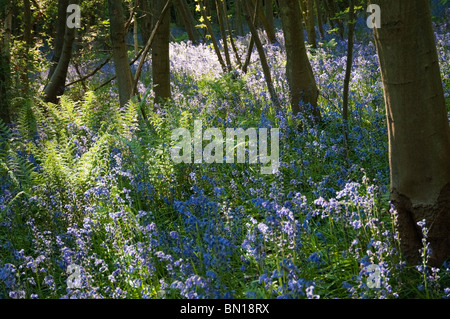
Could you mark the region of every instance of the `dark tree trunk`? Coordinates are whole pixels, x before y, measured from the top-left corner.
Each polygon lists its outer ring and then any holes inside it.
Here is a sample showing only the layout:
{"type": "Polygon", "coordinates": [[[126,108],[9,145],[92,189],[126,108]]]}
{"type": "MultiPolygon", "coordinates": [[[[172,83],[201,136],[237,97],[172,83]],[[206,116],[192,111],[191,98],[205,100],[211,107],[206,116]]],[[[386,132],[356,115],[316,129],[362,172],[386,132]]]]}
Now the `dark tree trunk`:
{"type": "Polygon", "coordinates": [[[123,13],[122,2],[119,0],[108,0],[108,4],[110,19],[110,34],[113,50],[113,58],[116,76],[118,84],[120,104],[122,107],[128,102],[132,95],[133,87],[133,78],[129,64],[126,44],[125,39],[125,25],[123,13]]]}
{"type": "Polygon", "coordinates": [[[335,17],[333,16],[331,8],[330,8],[328,3],[327,0],[322,0],[323,6],[324,4],[325,14],[325,21],[327,21],[327,18],[330,24],[332,29],[336,29],[335,28],[334,20],[331,18],[335,17]]]}
{"type": "Polygon", "coordinates": [[[200,11],[204,20],[204,22],[206,26],[207,31],[211,37],[211,41],[213,45],[215,52],[221,65],[222,69],[224,73],[227,73],[227,68],[220,51],[216,38],[215,38],[213,29],[211,23],[208,18],[208,12],[207,14],[208,7],[206,7],[201,4],[200,5],[200,11]]]}
{"type": "Polygon", "coordinates": [[[188,5],[185,0],[175,0],[174,2],[180,14],[184,24],[188,37],[194,44],[198,43],[199,39],[199,35],[198,31],[195,26],[195,20],[190,10],[188,5]]]}
{"type": "Polygon", "coordinates": [[[232,67],[231,65],[231,61],[229,52],[228,45],[227,35],[225,31],[224,20],[224,16],[223,9],[221,4],[221,0],[215,0],[216,6],[217,15],[219,24],[219,28],[221,33],[225,58],[227,70],[229,72],[231,72],[232,67]]]}
{"type": "Polygon", "coordinates": [[[31,45],[32,43],[32,20],[31,13],[30,0],[25,0],[23,1],[24,7],[24,23],[23,21],[24,29],[24,35],[23,39],[27,45],[31,45]]]}
{"type": "Polygon", "coordinates": [[[340,35],[343,40],[344,38],[344,27],[342,21],[338,18],[336,18],[336,6],[334,0],[326,0],[324,1],[328,1],[328,7],[330,11],[330,20],[335,21],[338,26],[338,30],[340,35]]]}
{"type": "Polygon", "coordinates": [[[257,8],[257,15],[259,20],[263,26],[267,36],[269,42],[273,44],[278,42],[277,41],[273,25],[270,25],[267,20],[264,11],[262,3],[262,0],[253,0],[253,5],[254,3],[255,8],[257,8]]]}
{"type": "Polygon", "coordinates": [[[3,50],[0,53],[0,119],[5,123],[10,123],[9,102],[8,93],[10,72],[9,65],[9,61],[8,57],[3,50]]]}
{"type": "Polygon", "coordinates": [[[58,97],[64,93],[65,89],[65,83],[67,75],[69,65],[72,55],[72,48],[75,36],[75,28],[70,28],[66,27],[66,20],[64,19],[65,30],[62,51],[57,65],[49,81],[44,90],[44,102],[58,103],[58,97]]]}
{"type": "Polygon", "coordinates": [[[346,150],[348,156],[349,149],[348,144],[348,128],[349,124],[348,109],[348,105],[349,87],[352,67],[353,57],[354,30],[356,21],[353,21],[355,13],[354,10],[354,0],[350,0],[349,17],[349,21],[347,55],[346,70],[344,82],[343,99],[343,107],[342,112],[344,135],[344,146],[346,150]]]}
{"type": "Polygon", "coordinates": [[[312,115],[314,122],[320,121],[321,116],[319,107],[317,106],[318,92],[312,68],[308,59],[306,48],[304,42],[302,24],[302,17],[298,0],[285,0],[279,2],[280,13],[283,27],[287,59],[286,71],[290,92],[290,100],[292,109],[294,114],[301,112],[306,115],[312,115]],[[310,111],[300,108],[300,101],[306,106],[310,105],[311,109],[310,111]]]}
{"type": "Polygon", "coordinates": [[[23,70],[21,70],[21,74],[20,76],[22,80],[23,90],[24,94],[28,95],[29,89],[29,85],[28,68],[27,66],[28,62],[29,50],[32,45],[32,15],[31,11],[30,0],[23,0],[24,11],[23,26],[23,39],[25,43],[23,57],[25,61],[25,65],[23,70]]]}
{"type": "Polygon", "coordinates": [[[64,42],[64,38],[66,30],[66,19],[67,15],[66,11],[69,4],[69,0],[58,0],[58,16],[56,22],[56,34],[53,46],[54,46],[52,59],[51,59],[49,72],[47,76],[49,82],[57,66],[61,56],[63,48],[64,42]]]}
{"type": "Polygon", "coordinates": [[[1,40],[2,41],[0,49],[0,118],[4,123],[8,124],[11,122],[9,106],[9,98],[8,93],[10,85],[10,47],[11,29],[12,21],[11,2],[6,4],[4,12],[0,12],[0,15],[5,15],[4,25],[5,27],[5,31],[1,40]]]}
{"type": "Polygon", "coordinates": [[[318,26],[321,38],[323,39],[324,37],[324,33],[322,16],[322,12],[320,0],[315,0],[316,11],[317,13],[317,18],[318,26]]]}
{"type": "Polygon", "coordinates": [[[430,10],[429,0],[372,0],[371,3],[379,5],[382,11],[381,28],[374,28],[376,46],[380,62],[386,108],[389,137],[389,153],[391,176],[391,200],[398,214],[398,227],[402,252],[410,264],[417,264],[422,260],[418,250],[423,248],[421,231],[417,223],[425,218],[428,231],[427,239],[432,249],[430,265],[440,267],[450,256],[450,133],[430,10]]]}
{"type": "Polygon", "coordinates": [[[235,2],[234,0],[235,16],[236,14],[235,23],[236,24],[235,28],[238,35],[244,35],[243,21],[242,16],[242,4],[240,0],[236,0],[235,2]]]}
{"type": "MultiPolygon", "coordinates": [[[[170,99],[171,95],[170,82],[170,69],[169,48],[170,26],[170,14],[166,14],[161,17],[161,23],[153,41],[152,50],[152,63],[153,81],[155,97],[155,101],[159,102],[162,100],[170,99]]],[[[154,3],[154,16],[159,17],[167,2],[166,0],[156,0],[154,3]]]]}
{"type": "Polygon", "coordinates": [[[229,37],[230,43],[235,55],[238,66],[241,67],[242,65],[241,60],[239,54],[235,45],[232,29],[231,29],[228,17],[228,13],[226,1],[223,1],[222,4],[224,14],[225,24],[227,29],[227,33],[229,37]]]}
{"type": "Polygon", "coordinates": [[[274,15],[273,6],[273,0],[265,0],[264,10],[267,23],[268,29],[273,30],[274,36],[275,37],[274,15]]]}
{"type": "MultiPolygon", "coordinates": [[[[251,35],[248,45],[247,49],[247,53],[245,61],[242,67],[242,70],[244,74],[247,73],[249,64],[250,64],[251,57],[253,50],[255,41],[254,43],[254,40],[253,35],[251,35]]],[[[257,12],[255,11],[253,16],[252,19],[252,23],[254,26],[257,20],[257,12]]],[[[236,1],[239,2],[241,1],[236,1]]]]}
{"type": "Polygon", "coordinates": [[[140,27],[143,43],[147,42],[150,36],[152,28],[153,23],[152,22],[152,12],[147,0],[139,0],[137,10],[137,18],[139,27],[140,27]]]}
{"type": "Polygon", "coordinates": [[[307,29],[308,43],[314,48],[316,48],[316,35],[315,28],[314,7],[314,0],[305,0],[306,14],[306,21],[307,29]]]}
{"type": "MultiPolygon", "coordinates": [[[[271,99],[272,104],[277,108],[280,108],[280,103],[272,81],[271,72],[265,55],[263,46],[259,38],[256,28],[253,23],[250,14],[251,14],[250,3],[244,1],[244,15],[251,32],[253,40],[259,55],[262,68],[265,79],[271,99]]],[[[255,9],[257,13],[259,3],[256,3],[255,9]]]]}

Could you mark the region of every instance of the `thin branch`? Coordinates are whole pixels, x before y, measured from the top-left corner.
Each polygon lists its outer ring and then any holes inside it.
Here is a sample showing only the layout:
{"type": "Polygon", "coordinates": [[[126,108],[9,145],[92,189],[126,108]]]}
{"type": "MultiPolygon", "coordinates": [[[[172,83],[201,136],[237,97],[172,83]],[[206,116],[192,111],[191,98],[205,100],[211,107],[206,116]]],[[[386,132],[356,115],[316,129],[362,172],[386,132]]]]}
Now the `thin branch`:
{"type": "Polygon", "coordinates": [[[68,87],[72,85],[85,80],[93,76],[94,75],[109,62],[112,56],[112,54],[110,54],[108,58],[102,63],[99,65],[92,71],[88,74],[78,79],[67,84],[66,87],[68,87]]]}

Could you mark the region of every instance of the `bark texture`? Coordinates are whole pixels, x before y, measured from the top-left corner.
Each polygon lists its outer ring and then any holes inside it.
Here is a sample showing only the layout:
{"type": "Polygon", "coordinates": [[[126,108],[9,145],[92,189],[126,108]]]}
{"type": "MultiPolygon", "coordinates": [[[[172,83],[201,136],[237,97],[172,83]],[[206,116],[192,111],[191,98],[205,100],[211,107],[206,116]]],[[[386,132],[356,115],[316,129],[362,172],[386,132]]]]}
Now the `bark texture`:
{"type": "Polygon", "coordinates": [[[123,13],[122,2],[119,0],[108,0],[108,4],[110,19],[110,34],[113,50],[113,58],[119,91],[120,106],[124,106],[128,102],[132,95],[133,87],[133,78],[129,64],[125,39],[125,25],[123,13]]]}
{"type": "MultiPolygon", "coordinates": [[[[158,102],[162,100],[170,99],[171,95],[170,84],[170,69],[169,48],[170,26],[170,14],[166,14],[161,17],[161,23],[153,41],[152,50],[152,60],[153,80],[155,97],[155,101],[158,102]]],[[[167,2],[166,0],[156,0],[154,3],[154,16],[159,17],[167,2]]]]}
{"type": "Polygon", "coordinates": [[[423,247],[421,240],[422,234],[417,222],[425,219],[428,230],[428,240],[433,251],[430,261],[431,265],[440,266],[450,255],[450,135],[436,47],[432,26],[429,0],[423,0],[374,0],[370,2],[379,5],[382,11],[381,28],[375,30],[375,39],[379,57],[384,90],[389,136],[389,156],[391,175],[391,199],[398,213],[398,223],[401,246],[404,255],[409,263],[414,264],[420,261],[419,249],[423,247]]]}
{"type": "Polygon", "coordinates": [[[10,42],[11,38],[12,16],[12,4],[13,3],[9,2],[5,4],[4,12],[0,12],[0,15],[2,18],[4,13],[4,32],[0,49],[0,119],[5,123],[9,124],[11,120],[10,118],[9,101],[8,92],[10,85],[10,42]]]}
{"type": "MultiPolygon", "coordinates": [[[[57,65],[52,74],[48,83],[44,89],[44,102],[58,103],[58,97],[64,93],[65,89],[65,83],[67,75],[69,65],[72,55],[72,49],[75,36],[75,28],[68,28],[66,25],[66,21],[65,18],[63,23],[65,30],[62,47],[61,54],[58,61],[57,65]]],[[[55,46],[55,55],[57,50],[55,46]]],[[[64,17],[66,17],[66,13],[64,13],[64,17]]],[[[60,45],[59,43],[54,45],[60,45]]],[[[73,1],[72,3],[77,3],[73,1]]]]}
{"type": "Polygon", "coordinates": [[[307,0],[307,28],[308,42],[313,48],[317,48],[316,39],[315,25],[314,8],[314,0],[307,0]]]}
{"type": "Polygon", "coordinates": [[[138,0],[137,12],[137,16],[138,24],[140,28],[143,42],[146,43],[148,40],[150,36],[152,28],[152,12],[147,0],[138,0]]]}
{"type": "Polygon", "coordinates": [[[188,35],[188,38],[195,44],[199,42],[199,33],[195,26],[196,22],[186,1],[187,0],[175,0],[174,2],[181,17],[185,26],[186,31],[188,35]]]}
{"type": "Polygon", "coordinates": [[[56,34],[53,46],[54,47],[53,51],[53,55],[50,63],[51,63],[48,75],[48,80],[49,82],[57,66],[61,56],[63,48],[64,42],[64,38],[66,26],[66,9],[69,4],[69,0],[58,0],[58,14],[56,22],[56,34]]]}
{"type": "Polygon", "coordinates": [[[302,17],[299,4],[297,0],[287,0],[279,2],[279,6],[284,35],[287,59],[286,69],[287,79],[289,85],[291,106],[294,114],[301,112],[305,114],[312,114],[314,121],[319,121],[321,116],[317,103],[318,91],[313,73],[312,68],[308,59],[306,48],[304,42],[302,24],[302,17]],[[306,105],[310,104],[311,108],[310,112],[299,107],[301,101],[306,105]]]}
{"type": "MultiPolygon", "coordinates": [[[[251,33],[254,44],[258,52],[264,76],[268,89],[272,103],[276,109],[280,109],[280,102],[277,94],[274,87],[271,75],[271,71],[266,58],[263,45],[262,44],[255,26],[251,18],[251,10],[250,3],[244,1],[244,16],[246,20],[251,33]]],[[[255,13],[256,15],[258,11],[259,2],[256,2],[255,13]]]]}

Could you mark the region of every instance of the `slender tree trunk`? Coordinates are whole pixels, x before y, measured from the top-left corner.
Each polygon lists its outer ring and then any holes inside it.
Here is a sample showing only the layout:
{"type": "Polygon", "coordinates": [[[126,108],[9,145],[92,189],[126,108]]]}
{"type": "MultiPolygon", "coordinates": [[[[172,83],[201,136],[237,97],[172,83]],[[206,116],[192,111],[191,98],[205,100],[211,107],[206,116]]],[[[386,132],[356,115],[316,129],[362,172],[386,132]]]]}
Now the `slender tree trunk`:
{"type": "Polygon", "coordinates": [[[375,39],[380,63],[386,108],[389,137],[389,155],[391,175],[391,200],[398,214],[398,227],[402,251],[408,262],[415,265],[421,261],[419,249],[423,248],[421,231],[417,223],[425,218],[428,231],[427,240],[432,250],[430,265],[440,267],[450,256],[450,133],[430,10],[430,2],[426,0],[372,0],[371,3],[379,5],[382,11],[381,28],[374,28],[375,39]]]}
{"type": "MultiPolygon", "coordinates": [[[[248,25],[250,29],[251,34],[258,52],[264,75],[272,103],[276,108],[280,108],[280,103],[276,92],[273,83],[270,70],[264,51],[264,49],[258,35],[256,28],[252,22],[250,15],[251,12],[250,5],[246,0],[244,0],[244,15],[248,25]]],[[[256,3],[255,9],[257,13],[259,3],[256,3]]]]}
{"type": "MultiPolygon", "coordinates": [[[[130,4],[130,15],[132,16],[133,26],[133,40],[135,55],[138,55],[139,51],[138,31],[139,27],[138,26],[138,21],[137,17],[136,8],[131,5],[131,2],[130,4]]],[[[137,2],[138,1],[135,1],[135,7],[137,2]]]]}
{"type": "Polygon", "coordinates": [[[232,67],[231,65],[231,61],[228,46],[227,35],[225,31],[224,22],[224,14],[222,8],[221,1],[223,0],[215,0],[217,15],[219,24],[219,28],[221,33],[223,44],[225,59],[227,66],[227,72],[231,72],[232,67]]]}
{"type": "Polygon", "coordinates": [[[320,35],[323,40],[324,37],[324,33],[322,15],[321,5],[320,2],[322,1],[318,0],[315,0],[315,3],[317,15],[317,19],[319,31],[320,35]]]}
{"type": "Polygon", "coordinates": [[[257,11],[259,21],[260,21],[263,26],[267,36],[269,42],[273,44],[278,42],[277,41],[274,28],[268,22],[265,16],[262,4],[262,0],[253,0],[253,3],[258,12],[257,11]]]}
{"type": "Polygon", "coordinates": [[[195,26],[195,20],[190,10],[188,5],[185,0],[175,0],[174,2],[180,14],[184,24],[188,37],[194,44],[198,43],[199,39],[199,34],[195,26]]]}
{"type": "Polygon", "coordinates": [[[138,24],[140,28],[142,37],[143,43],[146,43],[149,39],[152,28],[152,12],[147,0],[138,0],[137,15],[138,24]]]}
{"type": "Polygon", "coordinates": [[[8,93],[10,85],[10,42],[11,38],[12,16],[12,3],[8,1],[5,7],[5,11],[0,13],[1,15],[5,14],[4,25],[4,32],[2,40],[2,45],[0,48],[0,118],[4,123],[9,124],[11,121],[9,107],[9,98],[8,93]]]}
{"type": "Polygon", "coordinates": [[[32,41],[32,20],[31,13],[30,0],[23,0],[24,10],[24,19],[23,23],[24,29],[24,36],[23,38],[26,43],[26,44],[31,45],[32,41]]]}
{"type": "Polygon", "coordinates": [[[58,16],[56,22],[56,34],[53,46],[53,54],[52,58],[50,62],[50,67],[49,72],[47,76],[49,82],[57,66],[60,59],[63,48],[64,42],[64,38],[66,30],[66,10],[69,4],[69,0],[58,0],[58,16]]]}
{"type": "Polygon", "coordinates": [[[226,1],[223,1],[222,3],[224,15],[225,23],[227,29],[227,33],[229,37],[230,43],[235,55],[236,61],[239,67],[243,66],[242,65],[241,60],[239,54],[235,45],[232,29],[231,29],[228,17],[228,13],[226,1]]]}
{"type": "Polygon", "coordinates": [[[313,48],[317,48],[316,41],[315,23],[314,12],[314,0],[305,0],[306,10],[306,20],[307,30],[308,42],[313,48]]]}
{"type": "Polygon", "coordinates": [[[353,58],[354,29],[356,21],[353,21],[355,17],[354,6],[354,0],[350,0],[349,17],[349,24],[347,53],[346,72],[344,81],[343,100],[343,108],[342,112],[344,135],[344,146],[346,150],[348,156],[349,149],[348,144],[348,128],[349,124],[348,111],[348,104],[349,88],[351,73],[353,58]]]}
{"type": "Polygon", "coordinates": [[[243,23],[242,18],[242,4],[240,0],[235,0],[234,3],[236,15],[236,28],[235,26],[238,35],[244,35],[243,23]]]}
{"type": "MultiPolygon", "coordinates": [[[[44,102],[58,103],[58,96],[60,96],[64,93],[65,89],[65,83],[67,75],[69,64],[72,57],[72,52],[75,35],[75,28],[68,28],[66,25],[66,20],[64,19],[65,32],[64,37],[63,45],[60,58],[56,67],[51,77],[49,82],[46,86],[44,90],[44,102]]],[[[76,3],[74,0],[69,3],[76,3]]]]}
{"type": "Polygon", "coordinates": [[[287,78],[290,90],[290,100],[292,109],[294,114],[301,112],[306,115],[311,115],[314,122],[319,122],[321,117],[320,110],[317,104],[318,92],[312,68],[308,59],[306,48],[304,42],[302,24],[302,17],[298,1],[296,0],[285,0],[279,2],[279,6],[285,41],[287,59],[286,70],[287,78]],[[311,108],[309,111],[305,109],[309,104],[311,108]],[[304,103],[303,110],[299,105],[304,103]]]}
{"type": "Polygon", "coordinates": [[[335,16],[332,13],[332,11],[328,4],[327,0],[322,0],[323,6],[324,4],[325,12],[325,21],[327,21],[327,18],[330,24],[332,29],[335,29],[334,19],[331,19],[335,16]]]}
{"type": "MultiPolygon", "coordinates": [[[[247,50],[247,53],[245,61],[242,67],[242,70],[244,74],[247,73],[248,67],[250,63],[251,57],[253,50],[255,41],[254,43],[254,40],[253,35],[251,35],[247,50]]],[[[256,9],[252,18],[252,25],[255,25],[257,20],[257,14],[256,9]]]]}
{"type": "Polygon", "coordinates": [[[5,123],[10,123],[9,100],[8,93],[9,89],[10,75],[9,58],[6,51],[2,48],[0,52],[0,119],[5,123]]]}
{"type": "Polygon", "coordinates": [[[338,18],[336,18],[336,6],[334,0],[326,0],[324,1],[328,1],[328,6],[330,10],[330,16],[331,16],[330,20],[332,20],[336,22],[338,26],[338,30],[340,35],[343,40],[344,38],[344,27],[342,21],[338,18]]]}
{"type": "MultiPolygon", "coordinates": [[[[169,12],[171,4],[171,0],[167,0],[166,4],[162,10],[157,20],[153,20],[156,22],[151,33],[150,37],[145,45],[144,49],[142,50],[140,55],[142,55],[134,76],[133,88],[132,95],[137,94],[137,85],[139,80],[143,65],[146,59],[147,54],[151,47],[158,31],[162,23],[164,16],[170,14],[169,12]]],[[[135,61],[139,58],[139,54],[135,59],[135,61]]],[[[143,112],[143,116],[146,120],[146,116],[143,112]]],[[[131,62],[130,65],[134,63],[134,61],[131,62]]],[[[141,109],[142,113],[143,111],[142,107],[141,109]]]]}
{"type": "Polygon", "coordinates": [[[200,11],[202,15],[207,31],[210,35],[212,44],[219,61],[220,64],[224,73],[227,73],[227,68],[222,56],[216,39],[214,33],[211,23],[208,18],[207,9],[207,7],[206,7],[201,4],[200,5],[200,11]]]}
{"type": "Polygon", "coordinates": [[[24,48],[23,57],[25,61],[25,65],[24,68],[21,72],[21,76],[23,88],[23,92],[28,95],[29,89],[29,85],[28,68],[27,66],[28,62],[29,50],[32,45],[32,15],[31,11],[30,0],[23,0],[24,11],[23,26],[23,37],[25,44],[24,48]]]}
{"type": "MultiPolygon", "coordinates": [[[[170,77],[169,41],[170,33],[170,14],[166,14],[161,17],[161,23],[152,45],[152,69],[155,100],[157,102],[171,98],[170,77]]],[[[159,17],[167,2],[166,0],[156,0],[154,3],[154,17],[159,17]]]]}
{"type": "Polygon", "coordinates": [[[266,20],[267,21],[268,29],[273,30],[274,37],[276,37],[275,33],[274,18],[273,4],[273,0],[265,0],[264,8],[266,20]]]}
{"type": "Polygon", "coordinates": [[[133,79],[131,70],[129,66],[127,50],[125,39],[125,24],[123,12],[122,3],[120,0],[108,0],[108,5],[110,20],[110,35],[113,51],[113,58],[116,76],[118,84],[120,105],[123,106],[127,103],[132,96],[133,84],[133,79]]]}

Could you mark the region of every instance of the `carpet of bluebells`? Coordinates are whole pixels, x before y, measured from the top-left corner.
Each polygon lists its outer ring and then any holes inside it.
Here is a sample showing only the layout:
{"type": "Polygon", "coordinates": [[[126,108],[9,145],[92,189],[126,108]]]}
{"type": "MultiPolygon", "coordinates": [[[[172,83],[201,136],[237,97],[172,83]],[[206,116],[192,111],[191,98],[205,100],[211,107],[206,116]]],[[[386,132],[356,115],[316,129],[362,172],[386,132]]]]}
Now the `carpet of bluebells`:
{"type": "MultiPolygon", "coordinates": [[[[62,98],[59,106],[49,105],[46,115],[31,100],[19,100],[22,110],[17,123],[10,127],[1,126],[0,163],[0,298],[450,298],[450,264],[436,269],[428,266],[427,223],[420,223],[424,234],[423,262],[415,266],[405,264],[399,250],[395,208],[389,204],[389,174],[387,135],[382,87],[376,51],[370,32],[361,19],[357,27],[350,95],[351,108],[348,157],[343,146],[343,129],[340,111],[345,70],[347,41],[329,31],[316,49],[309,49],[310,59],[320,92],[319,102],[324,121],[315,127],[306,118],[292,116],[288,102],[282,31],[277,32],[278,45],[264,44],[281,106],[280,110],[272,108],[256,50],[253,54],[248,74],[238,71],[223,76],[212,46],[206,44],[192,45],[189,41],[171,42],[171,76],[173,100],[170,105],[154,106],[152,101],[151,60],[145,63],[139,89],[144,98],[119,108],[116,83],[94,90],[115,72],[111,63],[85,83],[71,86],[62,98]],[[280,128],[280,168],[278,174],[260,174],[260,164],[174,164],[170,157],[171,131],[182,126],[192,131],[194,119],[202,119],[205,128],[280,128]],[[379,286],[368,285],[372,265],[378,265],[379,286]],[[78,266],[80,280],[74,286],[67,283],[73,278],[67,268],[71,265],[78,266]],[[304,130],[296,130],[300,121],[304,130]]],[[[445,94],[448,106],[450,90],[450,26],[440,22],[435,28],[445,94]]],[[[245,57],[249,35],[236,37],[238,52],[245,57]]],[[[81,65],[81,73],[86,74],[103,60],[98,57],[81,65]]],[[[70,81],[80,77],[71,68],[70,81]]]]}

